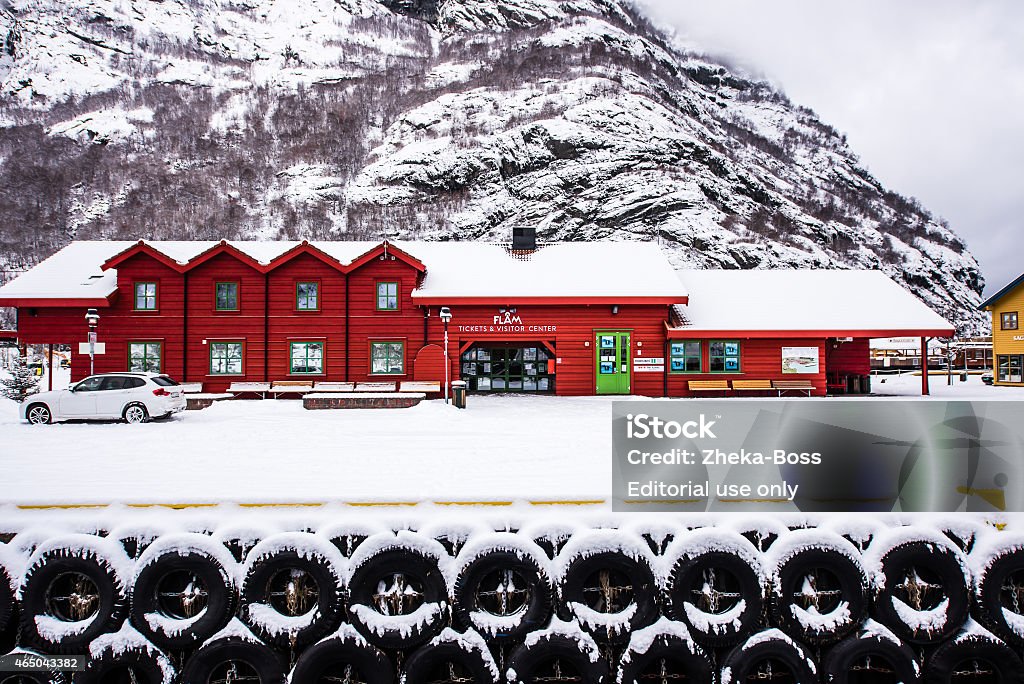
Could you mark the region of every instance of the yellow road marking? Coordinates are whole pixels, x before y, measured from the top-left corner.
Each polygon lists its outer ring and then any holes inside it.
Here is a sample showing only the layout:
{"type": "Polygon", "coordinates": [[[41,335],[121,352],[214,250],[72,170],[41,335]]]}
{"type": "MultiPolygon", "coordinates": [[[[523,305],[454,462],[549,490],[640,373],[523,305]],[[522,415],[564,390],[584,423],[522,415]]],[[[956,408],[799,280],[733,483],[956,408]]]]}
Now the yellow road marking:
{"type": "Polygon", "coordinates": [[[684,499],[674,500],[669,499],[665,500],[623,500],[624,503],[634,505],[653,505],[651,504],[664,505],[695,504],[704,501],[703,499],[684,499]]]}
{"type": "MultiPolygon", "coordinates": [[[[176,510],[225,507],[235,505],[241,508],[313,508],[326,506],[333,502],[262,502],[232,503],[193,502],[189,503],[124,503],[127,508],[166,508],[176,510]]],[[[419,505],[508,507],[515,504],[515,500],[470,500],[462,501],[452,500],[436,501],[424,500],[422,501],[343,501],[338,503],[352,507],[410,507],[419,505]]],[[[67,504],[17,504],[16,508],[23,510],[64,510],[87,509],[104,509],[116,504],[102,503],[69,503],[67,504]]],[[[599,505],[607,503],[603,498],[591,500],[529,500],[527,503],[533,506],[568,506],[599,505]]]]}
{"type": "Polygon", "coordinates": [[[529,503],[535,506],[574,505],[572,506],[591,505],[599,505],[607,502],[604,500],[530,500],[529,503]]]}

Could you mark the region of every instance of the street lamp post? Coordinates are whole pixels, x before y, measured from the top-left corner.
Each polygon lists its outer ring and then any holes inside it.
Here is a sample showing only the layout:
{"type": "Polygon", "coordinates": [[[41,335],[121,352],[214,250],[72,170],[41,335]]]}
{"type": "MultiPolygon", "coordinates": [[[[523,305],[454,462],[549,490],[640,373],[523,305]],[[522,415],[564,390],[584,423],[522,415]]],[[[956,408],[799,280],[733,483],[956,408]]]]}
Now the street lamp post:
{"type": "Polygon", "coordinates": [[[452,315],[449,307],[441,307],[439,315],[444,327],[444,349],[445,371],[445,403],[449,404],[450,384],[450,363],[448,347],[449,347],[449,324],[452,318],[452,315]]]}
{"type": "Polygon", "coordinates": [[[84,316],[89,328],[88,339],[90,363],[90,375],[94,374],[95,347],[97,339],[97,335],[96,331],[100,317],[96,309],[90,307],[84,316]]]}

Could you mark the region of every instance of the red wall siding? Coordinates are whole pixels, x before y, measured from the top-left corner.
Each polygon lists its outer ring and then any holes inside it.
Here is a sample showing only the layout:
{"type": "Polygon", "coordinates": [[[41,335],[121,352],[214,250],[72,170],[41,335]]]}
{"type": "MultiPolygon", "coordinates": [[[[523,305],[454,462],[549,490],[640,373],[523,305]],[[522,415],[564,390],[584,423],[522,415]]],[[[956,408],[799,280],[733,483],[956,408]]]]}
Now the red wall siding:
{"type": "Polygon", "coordinates": [[[269,273],[269,323],[270,357],[269,380],[344,381],[346,352],[345,345],[345,286],[344,275],[324,262],[308,254],[302,254],[269,273]],[[325,346],[325,372],[324,376],[290,375],[290,343],[301,341],[323,342],[325,346]],[[319,281],[319,311],[297,311],[296,306],[296,284],[304,281],[319,281]]]}
{"type": "Polygon", "coordinates": [[[188,332],[189,340],[187,381],[204,382],[204,391],[222,391],[233,381],[264,381],[264,276],[255,269],[227,253],[222,253],[188,272],[188,332]],[[218,376],[210,374],[210,341],[239,341],[244,343],[243,376],[218,376]],[[215,282],[239,282],[239,310],[235,312],[219,312],[215,310],[215,282]]]}
{"type": "MultiPolygon", "coordinates": [[[[18,313],[18,325],[17,334],[20,342],[26,344],[73,344],[77,352],[77,343],[87,341],[88,327],[84,319],[86,308],[61,308],[19,308],[18,313]]],[[[103,309],[101,315],[106,313],[103,309]]]]}
{"type": "Polygon", "coordinates": [[[840,343],[834,340],[829,340],[827,344],[827,367],[829,372],[837,372],[842,374],[865,375],[870,374],[870,350],[868,338],[855,338],[853,341],[840,343]]]}
{"type": "MultiPolygon", "coordinates": [[[[128,343],[132,341],[158,341],[162,343],[163,371],[180,377],[183,355],[182,337],[184,306],[183,276],[150,256],[139,254],[120,265],[118,269],[118,285],[119,297],[113,306],[106,310],[100,310],[101,319],[99,324],[98,339],[107,343],[103,364],[97,363],[97,372],[124,371],[128,369],[128,343]],[[157,281],[157,312],[134,311],[134,283],[138,281],[157,281]]],[[[87,363],[75,364],[73,359],[72,364],[73,379],[84,377],[88,372],[87,363]]]]}
{"type": "MultiPolygon", "coordinates": [[[[670,396],[710,396],[708,392],[690,393],[687,384],[689,380],[733,380],[737,379],[766,380],[809,380],[815,387],[814,395],[825,395],[826,391],[825,371],[826,367],[825,340],[789,339],[746,339],[739,337],[714,339],[740,340],[741,346],[740,373],[676,373],[670,374],[670,396]],[[809,347],[817,345],[819,352],[819,374],[782,374],[782,347],[809,347]]],[[[709,340],[701,339],[702,368],[706,371],[709,367],[709,340]]],[[[741,395],[759,396],[757,392],[745,392],[741,395]]]]}
{"type": "Polygon", "coordinates": [[[424,345],[423,328],[423,310],[414,304],[410,295],[418,283],[419,272],[404,262],[390,259],[384,260],[376,259],[349,273],[350,303],[349,320],[351,349],[349,355],[350,381],[400,381],[413,379],[413,363],[417,351],[424,345]],[[369,356],[369,345],[372,340],[387,341],[403,341],[405,345],[405,375],[374,376],[370,373],[369,356]],[[377,311],[376,306],[376,284],[380,281],[399,282],[399,311],[377,311]]]}

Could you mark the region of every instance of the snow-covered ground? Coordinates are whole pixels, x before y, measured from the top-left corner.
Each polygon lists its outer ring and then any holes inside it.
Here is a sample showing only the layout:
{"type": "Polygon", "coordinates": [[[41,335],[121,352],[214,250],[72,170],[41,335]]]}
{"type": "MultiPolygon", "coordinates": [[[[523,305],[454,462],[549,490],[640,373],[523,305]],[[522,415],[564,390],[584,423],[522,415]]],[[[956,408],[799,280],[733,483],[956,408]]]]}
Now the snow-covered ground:
{"type": "Polygon", "coordinates": [[[282,400],[221,402],[209,408],[141,426],[138,430],[123,424],[68,424],[37,427],[19,423],[14,403],[5,401],[0,410],[0,431],[4,445],[0,469],[6,475],[2,498],[20,503],[73,502],[361,501],[474,500],[507,497],[574,497],[606,491],[610,485],[610,403],[606,400],[529,397],[473,397],[471,410],[459,411],[436,400],[403,410],[305,411],[299,401],[282,400]]]}
{"type": "MultiPolygon", "coordinates": [[[[305,411],[297,400],[225,401],[199,412],[186,412],[167,421],[131,426],[114,422],[32,426],[19,422],[15,403],[0,399],[0,472],[4,473],[0,503],[33,504],[74,503],[169,503],[414,502],[607,499],[611,485],[611,397],[471,396],[469,409],[461,411],[436,400],[405,410],[305,411]]],[[[963,384],[956,375],[950,387],[943,376],[931,378],[932,399],[1024,400],[1024,388],[989,387],[973,374],[963,384]]],[[[920,376],[909,375],[874,378],[873,390],[903,400],[920,399],[920,376]]],[[[880,397],[864,397],[858,401],[878,401],[880,397]]]]}

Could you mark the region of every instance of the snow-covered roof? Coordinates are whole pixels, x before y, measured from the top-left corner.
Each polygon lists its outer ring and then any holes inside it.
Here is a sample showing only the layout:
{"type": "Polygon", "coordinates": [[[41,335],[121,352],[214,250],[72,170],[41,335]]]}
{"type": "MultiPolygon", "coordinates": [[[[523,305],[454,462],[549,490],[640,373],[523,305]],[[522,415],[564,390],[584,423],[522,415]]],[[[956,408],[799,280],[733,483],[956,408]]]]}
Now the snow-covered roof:
{"type": "MultiPolygon", "coordinates": [[[[510,302],[531,299],[586,299],[594,301],[625,302],[631,300],[686,302],[686,292],[657,244],[634,242],[581,242],[544,245],[526,259],[512,254],[502,245],[492,243],[396,241],[389,244],[422,262],[427,268],[425,279],[412,296],[419,301],[438,303],[443,300],[508,298],[510,302]]],[[[142,244],[183,266],[221,244],[215,241],[76,241],[0,289],[0,300],[103,300],[116,291],[116,268],[101,269],[110,259],[142,244]]],[[[227,241],[229,245],[264,267],[302,243],[296,241],[227,241]]],[[[382,244],[369,241],[314,241],[307,243],[346,266],[382,244]]]]}
{"type": "Polygon", "coordinates": [[[676,331],[765,331],[794,332],[825,331],[840,336],[877,337],[907,335],[951,336],[955,328],[908,291],[880,271],[862,270],[798,270],[681,270],[676,273],[690,293],[689,303],[675,306],[676,331]]]}
{"type": "MultiPolygon", "coordinates": [[[[178,263],[183,265],[219,245],[222,241],[150,241],[146,240],[145,244],[178,263]]],[[[301,241],[223,241],[226,245],[230,245],[260,264],[265,265],[301,244],[301,241]]],[[[381,243],[372,241],[310,241],[308,243],[344,264],[351,262],[381,243]]],[[[108,258],[115,256],[125,249],[139,244],[138,242],[122,243],[109,242],[105,244],[127,244],[122,249],[109,253],[108,258]]]]}
{"type": "Polygon", "coordinates": [[[426,277],[413,297],[425,300],[456,299],[462,297],[486,298],[509,297],[509,303],[527,298],[592,298],[612,301],[630,298],[662,298],[685,302],[687,292],[658,246],[653,243],[629,242],[580,242],[545,245],[525,260],[512,257],[502,245],[483,243],[417,242],[397,245],[422,260],[427,266],[426,277]]]}
{"type": "Polygon", "coordinates": [[[0,298],[7,300],[105,299],[116,290],[116,271],[102,271],[102,264],[111,256],[129,247],[135,243],[122,241],[75,241],[0,288],[0,298]]]}

